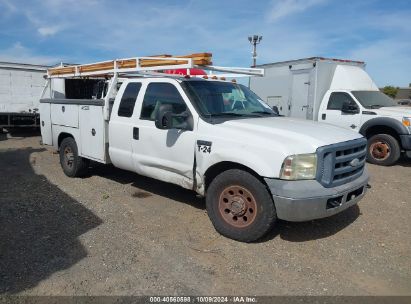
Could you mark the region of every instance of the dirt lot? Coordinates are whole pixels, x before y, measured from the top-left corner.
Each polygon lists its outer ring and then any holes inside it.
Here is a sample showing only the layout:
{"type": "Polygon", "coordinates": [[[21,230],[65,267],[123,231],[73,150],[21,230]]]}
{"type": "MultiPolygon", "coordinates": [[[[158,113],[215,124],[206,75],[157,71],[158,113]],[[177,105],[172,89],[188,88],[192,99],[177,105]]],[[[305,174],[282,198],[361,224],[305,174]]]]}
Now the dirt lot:
{"type": "Polygon", "coordinates": [[[257,243],[245,244],[226,239],[215,232],[207,216],[202,199],[181,188],[107,166],[97,165],[91,172],[91,176],[81,179],[71,179],[65,176],[59,166],[58,155],[39,145],[39,136],[17,136],[0,143],[0,294],[63,295],[241,295],[411,295],[411,167],[411,163],[405,160],[393,167],[379,167],[368,165],[372,179],[372,188],[359,205],[331,218],[303,223],[280,222],[267,238],[257,243]]]}

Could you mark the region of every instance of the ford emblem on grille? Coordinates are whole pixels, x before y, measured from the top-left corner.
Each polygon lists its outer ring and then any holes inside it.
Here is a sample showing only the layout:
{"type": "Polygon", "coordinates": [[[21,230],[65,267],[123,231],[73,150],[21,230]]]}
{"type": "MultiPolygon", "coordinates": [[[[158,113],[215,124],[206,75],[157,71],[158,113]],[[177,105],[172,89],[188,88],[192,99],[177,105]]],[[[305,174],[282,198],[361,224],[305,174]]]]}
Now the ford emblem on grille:
{"type": "Polygon", "coordinates": [[[349,164],[351,167],[355,167],[359,166],[360,162],[358,158],[354,158],[356,159],[351,160],[349,164]]]}

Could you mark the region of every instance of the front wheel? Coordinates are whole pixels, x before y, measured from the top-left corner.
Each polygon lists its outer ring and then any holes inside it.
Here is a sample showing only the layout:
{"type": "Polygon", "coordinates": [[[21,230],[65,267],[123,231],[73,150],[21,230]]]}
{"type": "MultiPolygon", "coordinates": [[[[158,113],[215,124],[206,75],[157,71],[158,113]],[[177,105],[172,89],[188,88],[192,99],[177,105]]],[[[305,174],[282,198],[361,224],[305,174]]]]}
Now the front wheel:
{"type": "Polygon", "coordinates": [[[371,163],[384,166],[390,166],[396,163],[400,156],[401,150],[398,142],[393,136],[386,134],[378,134],[373,136],[368,139],[367,150],[367,160],[371,163]]]}
{"type": "Polygon", "coordinates": [[[276,221],[276,210],[271,196],[267,188],[261,181],[251,174],[245,171],[236,169],[232,169],[223,172],[212,181],[207,191],[206,198],[206,205],[208,214],[216,230],[221,234],[232,239],[245,242],[251,242],[257,240],[266,234],[274,225],[276,221]]]}
{"type": "Polygon", "coordinates": [[[83,176],[86,172],[89,165],[89,160],[81,157],[78,154],[78,150],[76,142],[72,137],[68,137],[62,140],[60,147],[60,163],[63,170],[66,175],[70,177],[78,177],[83,176]]]}

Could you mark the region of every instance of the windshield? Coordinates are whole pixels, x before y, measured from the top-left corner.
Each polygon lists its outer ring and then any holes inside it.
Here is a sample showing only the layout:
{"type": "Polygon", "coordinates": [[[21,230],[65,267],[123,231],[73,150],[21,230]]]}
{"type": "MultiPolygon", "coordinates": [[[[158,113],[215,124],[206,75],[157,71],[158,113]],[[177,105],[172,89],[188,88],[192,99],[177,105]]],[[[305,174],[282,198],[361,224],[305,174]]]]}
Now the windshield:
{"type": "Polygon", "coordinates": [[[387,107],[396,106],[396,105],[392,99],[383,93],[379,91],[352,91],[352,93],[362,105],[366,108],[374,108],[387,107]]]}
{"type": "Polygon", "coordinates": [[[248,116],[253,117],[268,116],[275,115],[272,109],[266,104],[254,93],[244,85],[233,83],[217,81],[183,81],[182,84],[202,115],[211,117],[216,116],[239,116],[243,117],[248,116]]]}

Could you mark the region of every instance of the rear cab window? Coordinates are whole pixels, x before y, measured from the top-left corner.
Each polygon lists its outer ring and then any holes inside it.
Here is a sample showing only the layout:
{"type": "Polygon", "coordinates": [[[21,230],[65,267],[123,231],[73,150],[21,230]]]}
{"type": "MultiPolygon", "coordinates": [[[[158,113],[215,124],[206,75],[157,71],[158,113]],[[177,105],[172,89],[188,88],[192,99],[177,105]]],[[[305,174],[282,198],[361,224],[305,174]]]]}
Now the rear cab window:
{"type": "Polygon", "coordinates": [[[133,113],[135,105],[137,98],[138,95],[142,85],[139,83],[133,82],[135,83],[129,83],[125,89],[120,102],[118,110],[118,113],[117,113],[119,117],[131,117],[133,113]]]}

